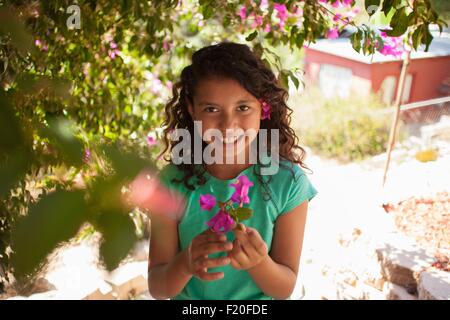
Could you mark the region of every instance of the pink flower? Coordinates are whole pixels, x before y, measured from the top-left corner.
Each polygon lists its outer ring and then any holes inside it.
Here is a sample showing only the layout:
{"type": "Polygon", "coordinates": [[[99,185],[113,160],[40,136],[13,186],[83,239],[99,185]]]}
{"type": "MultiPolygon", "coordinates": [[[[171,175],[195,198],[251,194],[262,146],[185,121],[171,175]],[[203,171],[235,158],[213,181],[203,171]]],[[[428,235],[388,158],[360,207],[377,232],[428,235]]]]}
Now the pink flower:
{"type": "Polygon", "coordinates": [[[303,9],[299,6],[295,5],[293,8],[293,14],[297,16],[302,16],[303,14],[303,9]]]}
{"type": "Polygon", "coordinates": [[[384,55],[389,55],[393,56],[397,58],[401,57],[402,53],[405,51],[402,42],[402,38],[400,37],[390,37],[384,32],[380,32],[381,36],[383,39],[384,45],[382,49],[379,52],[384,55]]]}
{"type": "Polygon", "coordinates": [[[260,6],[260,10],[263,11],[267,10],[269,5],[268,2],[268,0],[261,0],[260,6]]]}
{"type": "Polygon", "coordinates": [[[337,1],[332,4],[332,7],[337,8],[341,7],[342,6],[342,2],[341,4],[340,0],[337,1]]]}
{"type": "Polygon", "coordinates": [[[84,152],[83,161],[84,163],[88,163],[90,161],[91,157],[91,153],[89,149],[87,148],[85,148],[84,152]]]}
{"type": "Polygon", "coordinates": [[[354,7],[356,8],[352,8],[354,9],[346,13],[346,17],[350,20],[353,20],[360,11],[360,8],[358,7],[354,7]]]}
{"type": "Polygon", "coordinates": [[[262,105],[262,113],[261,120],[270,119],[271,105],[263,100],[261,99],[259,100],[262,105]]]}
{"type": "Polygon", "coordinates": [[[149,135],[148,135],[146,139],[147,141],[147,145],[150,147],[157,144],[157,140],[153,137],[149,135]]]}
{"type": "Polygon", "coordinates": [[[353,2],[353,0],[340,0],[343,4],[345,6],[351,6],[353,2]]]}
{"type": "Polygon", "coordinates": [[[249,18],[253,18],[254,20],[252,24],[252,28],[255,28],[261,26],[263,23],[263,17],[255,14],[253,11],[249,16],[249,18]]]}
{"type": "Polygon", "coordinates": [[[333,28],[329,30],[328,29],[327,36],[325,36],[329,39],[335,39],[339,37],[338,29],[337,28],[333,28]]]}
{"type": "Polygon", "coordinates": [[[277,12],[277,16],[279,19],[280,20],[279,25],[280,29],[283,29],[285,25],[285,22],[287,18],[287,9],[285,4],[282,4],[274,3],[274,10],[278,11],[277,12]]]}
{"type": "Polygon", "coordinates": [[[262,16],[257,15],[255,19],[256,24],[257,26],[261,26],[263,24],[263,20],[262,16]]]}
{"type": "Polygon", "coordinates": [[[108,51],[110,52],[108,54],[111,59],[115,59],[115,58],[117,54],[116,50],[112,51],[108,51]]]}
{"type": "Polygon", "coordinates": [[[152,86],[151,91],[155,94],[157,94],[163,87],[163,85],[160,79],[156,78],[152,81],[152,86]]]}
{"type": "Polygon", "coordinates": [[[347,7],[352,5],[353,1],[354,0],[339,0],[332,4],[332,5],[334,8],[343,7],[347,7]]]}
{"type": "Polygon", "coordinates": [[[333,21],[337,22],[338,21],[342,18],[342,15],[338,13],[336,13],[333,18],[333,21]]]}
{"type": "Polygon", "coordinates": [[[269,24],[266,24],[264,28],[264,32],[266,32],[267,33],[271,31],[271,28],[269,24]]]}
{"type": "Polygon", "coordinates": [[[230,184],[230,186],[234,187],[235,189],[234,193],[232,194],[231,199],[234,203],[238,203],[241,205],[244,203],[248,204],[250,201],[248,196],[248,192],[250,187],[254,185],[253,184],[248,178],[246,175],[241,175],[234,184],[230,184]]]}
{"type": "Polygon", "coordinates": [[[200,206],[203,210],[210,211],[216,204],[216,197],[210,194],[204,194],[206,195],[201,195],[199,200],[200,204],[200,206]]]}
{"type": "Polygon", "coordinates": [[[245,20],[247,16],[246,15],[246,7],[243,5],[240,9],[238,15],[242,18],[240,19],[245,20]]]}
{"type": "Polygon", "coordinates": [[[36,39],[34,43],[35,45],[41,49],[41,51],[47,52],[48,50],[48,45],[44,43],[41,40],[37,39],[36,39]]]}
{"type": "Polygon", "coordinates": [[[109,50],[108,51],[108,55],[111,59],[115,59],[115,58],[118,54],[119,56],[120,50],[117,49],[117,44],[114,42],[112,40],[109,44],[109,45],[111,49],[109,50]]]}
{"type": "Polygon", "coordinates": [[[234,225],[234,221],[229,215],[226,211],[221,210],[206,223],[214,232],[219,233],[225,233],[232,229],[234,225]]]}
{"type": "Polygon", "coordinates": [[[277,12],[277,16],[282,20],[286,20],[287,16],[287,9],[285,4],[282,4],[274,3],[274,10],[278,11],[277,12]]]}

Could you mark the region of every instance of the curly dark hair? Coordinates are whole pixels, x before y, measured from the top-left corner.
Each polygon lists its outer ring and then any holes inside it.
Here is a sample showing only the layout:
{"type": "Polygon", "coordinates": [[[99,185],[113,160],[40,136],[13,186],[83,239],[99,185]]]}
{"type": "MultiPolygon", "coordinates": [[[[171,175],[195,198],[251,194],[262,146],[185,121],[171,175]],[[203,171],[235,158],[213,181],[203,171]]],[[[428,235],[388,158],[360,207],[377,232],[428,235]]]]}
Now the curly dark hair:
{"type": "MultiPolygon", "coordinates": [[[[305,150],[298,145],[298,137],[290,126],[292,109],[287,106],[288,94],[287,90],[281,87],[276,77],[272,71],[247,45],[230,42],[221,42],[221,43],[205,47],[195,52],[192,57],[192,64],[182,69],[180,81],[173,85],[173,97],[165,107],[165,116],[163,136],[165,147],[160,156],[173,149],[180,141],[170,141],[169,135],[172,130],[183,128],[188,130],[192,136],[194,132],[194,123],[188,111],[188,101],[193,105],[193,97],[198,83],[202,80],[213,77],[232,79],[236,81],[257,99],[262,99],[271,105],[271,119],[261,120],[260,128],[271,129],[279,129],[279,153],[280,159],[286,159],[298,164],[302,167],[308,169],[304,164],[305,150]]],[[[183,181],[186,187],[191,190],[195,189],[195,185],[190,184],[190,179],[195,176],[199,185],[205,184],[206,180],[204,176],[205,170],[204,166],[196,166],[192,160],[190,164],[181,164],[177,165],[185,174],[182,180],[173,180],[179,183],[183,181]]],[[[266,149],[270,150],[270,138],[266,149]]],[[[259,174],[260,181],[264,181],[259,174]]],[[[206,146],[205,141],[202,148],[206,146]]],[[[171,159],[163,158],[167,161],[171,159]]],[[[193,160],[193,151],[191,155],[193,160]]]]}

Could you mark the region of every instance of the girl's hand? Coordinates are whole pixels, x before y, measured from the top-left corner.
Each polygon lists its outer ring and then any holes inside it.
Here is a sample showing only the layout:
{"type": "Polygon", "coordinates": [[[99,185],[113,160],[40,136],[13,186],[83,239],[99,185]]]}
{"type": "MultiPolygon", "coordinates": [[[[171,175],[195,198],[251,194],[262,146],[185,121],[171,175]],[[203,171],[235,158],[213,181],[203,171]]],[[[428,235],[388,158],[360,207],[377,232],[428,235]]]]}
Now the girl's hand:
{"type": "Polygon", "coordinates": [[[221,272],[209,273],[207,269],[227,265],[230,263],[230,259],[226,257],[212,259],[207,256],[211,254],[224,251],[229,251],[233,248],[233,244],[230,242],[226,242],[227,239],[225,235],[216,234],[209,229],[194,238],[190,244],[187,251],[187,268],[189,274],[197,277],[202,280],[210,281],[222,279],[225,273],[221,272]]]}
{"type": "Polygon", "coordinates": [[[233,242],[233,249],[228,254],[231,260],[231,264],[235,269],[244,270],[250,269],[260,264],[264,259],[268,257],[268,249],[266,244],[256,229],[239,224],[239,226],[233,230],[236,238],[233,242]]]}

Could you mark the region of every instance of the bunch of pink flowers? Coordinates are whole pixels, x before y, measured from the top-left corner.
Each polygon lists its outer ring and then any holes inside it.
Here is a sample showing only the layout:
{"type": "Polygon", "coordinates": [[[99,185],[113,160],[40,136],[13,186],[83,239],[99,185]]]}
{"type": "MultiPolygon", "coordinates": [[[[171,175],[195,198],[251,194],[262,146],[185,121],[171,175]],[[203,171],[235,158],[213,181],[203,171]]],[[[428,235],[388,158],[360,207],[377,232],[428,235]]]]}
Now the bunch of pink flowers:
{"type": "Polygon", "coordinates": [[[386,32],[381,32],[381,36],[383,39],[383,47],[380,51],[381,54],[385,55],[389,55],[393,56],[397,58],[400,58],[405,50],[403,43],[402,37],[393,37],[387,36],[386,32]]]}
{"type": "Polygon", "coordinates": [[[240,221],[249,219],[252,215],[252,209],[243,207],[243,204],[249,204],[250,200],[248,196],[249,188],[254,185],[245,174],[238,177],[235,183],[230,184],[235,190],[231,197],[225,202],[218,202],[215,196],[210,194],[205,194],[200,196],[200,206],[203,210],[210,211],[215,207],[217,202],[219,206],[219,211],[206,223],[215,233],[225,233],[236,227],[240,221]],[[233,204],[240,205],[236,209],[233,204]]]}

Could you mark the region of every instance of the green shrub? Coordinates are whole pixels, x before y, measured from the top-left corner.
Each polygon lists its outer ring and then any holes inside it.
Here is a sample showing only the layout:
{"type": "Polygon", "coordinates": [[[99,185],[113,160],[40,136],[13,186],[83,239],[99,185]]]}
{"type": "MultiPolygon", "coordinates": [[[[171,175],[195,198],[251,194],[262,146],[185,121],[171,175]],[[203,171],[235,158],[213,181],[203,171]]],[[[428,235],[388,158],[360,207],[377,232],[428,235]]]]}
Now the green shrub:
{"type": "Polygon", "coordinates": [[[313,152],[326,157],[332,157],[344,162],[358,160],[384,152],[388,141],[392,114],[384,114],[379,112],[385,107],[375,95],[367,97],[352,97],[348,99],[337,98],[326,99],[314,90],[312,93],[306,94],[296,102],[296,106],[299,110],[300,118],[297,125],[302,143],[313,149],[313,152]]]}

